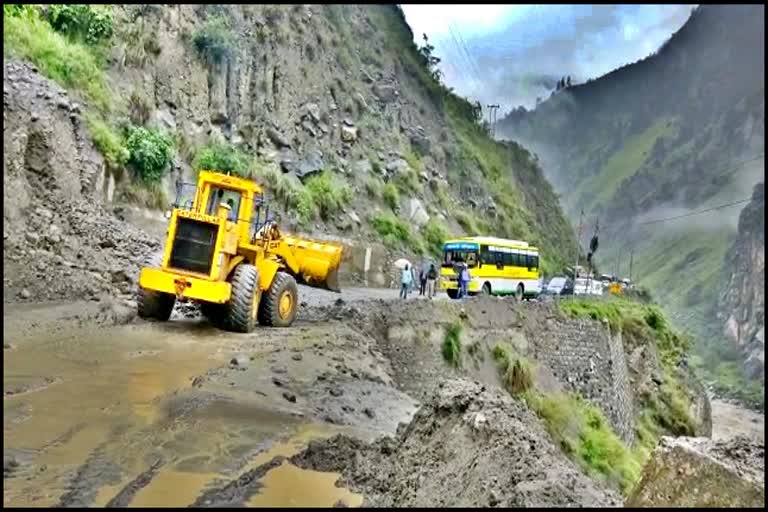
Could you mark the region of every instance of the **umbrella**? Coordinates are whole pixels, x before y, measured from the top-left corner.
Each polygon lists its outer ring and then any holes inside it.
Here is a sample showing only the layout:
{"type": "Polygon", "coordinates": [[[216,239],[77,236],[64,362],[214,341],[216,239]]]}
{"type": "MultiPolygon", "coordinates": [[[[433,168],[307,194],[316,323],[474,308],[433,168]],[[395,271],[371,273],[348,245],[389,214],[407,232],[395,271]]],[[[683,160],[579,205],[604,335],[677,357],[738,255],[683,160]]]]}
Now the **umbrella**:
{"type": "Polygon", "coordinates": [[[411,269],[412,267],[411,263],[407,260],[403,258],[402,258],[395,261],[394,264],[395,267],[400,269],[404,269],[407,264],[411,269]]]}

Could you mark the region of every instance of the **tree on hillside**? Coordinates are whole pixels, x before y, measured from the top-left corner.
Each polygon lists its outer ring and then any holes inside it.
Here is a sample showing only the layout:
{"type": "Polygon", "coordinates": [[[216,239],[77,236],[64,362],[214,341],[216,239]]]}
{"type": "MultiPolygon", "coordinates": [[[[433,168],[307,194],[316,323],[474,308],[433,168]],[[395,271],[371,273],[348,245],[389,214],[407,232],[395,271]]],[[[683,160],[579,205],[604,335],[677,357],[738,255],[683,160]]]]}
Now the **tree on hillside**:
{"type": "Polygon", "coordinates": [[[423,62],[435,80],[440,81],[442,77],[442,71],[436,66],[441,62],[441,58],[434,56],[434,46],[429,43],[427,35],[424,32],[423,36],[424,44],[418,51],[422,58],[423,62]]]}
{"type": "Polygon", "coordinates": [[[472,105],[472,109],[473,119],[476,122],[480,122],[482,119],[482,107],[481,102],[477,101],[472,105]]]}

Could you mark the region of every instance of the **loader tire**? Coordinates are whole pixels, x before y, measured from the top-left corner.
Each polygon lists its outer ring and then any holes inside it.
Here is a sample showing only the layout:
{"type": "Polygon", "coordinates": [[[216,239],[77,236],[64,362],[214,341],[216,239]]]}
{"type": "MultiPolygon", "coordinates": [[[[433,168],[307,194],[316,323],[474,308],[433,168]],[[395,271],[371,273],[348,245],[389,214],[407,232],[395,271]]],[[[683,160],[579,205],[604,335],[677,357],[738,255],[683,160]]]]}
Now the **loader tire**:
{"type": "MultiPolygon", "coordinates": [[[[175,295],[167,293],[144,289],[139,285],[137,295],[138,317],[145,319],[153,319],[161,321],[166,321],[170,318],[176,299],[175,295]]],[[[145,267],[160,268],[162,260],[162,252],[153,255],[148,258],[145,263],[145,267]]]]}
{"type": "Polygon", "coordinates": [[[263,295],[259,309],[258,319],[260,324],[275,327],[287,327],[292,324],[296,316],[298,300],[298,291],[296,281],[290,274],[283,272],[277,272],[269,289],[263,295]]]}
{"type": "Polygon", "coordinates": [[[234,271],[231,279],[232,291],[230,301],[225,305],[224,325],[226,329],[236,332],[247,333],[252,331],[256,324],[259,297],[258,280],[258,272],[256,267],[246,263],[241,263],[234,271]]]}

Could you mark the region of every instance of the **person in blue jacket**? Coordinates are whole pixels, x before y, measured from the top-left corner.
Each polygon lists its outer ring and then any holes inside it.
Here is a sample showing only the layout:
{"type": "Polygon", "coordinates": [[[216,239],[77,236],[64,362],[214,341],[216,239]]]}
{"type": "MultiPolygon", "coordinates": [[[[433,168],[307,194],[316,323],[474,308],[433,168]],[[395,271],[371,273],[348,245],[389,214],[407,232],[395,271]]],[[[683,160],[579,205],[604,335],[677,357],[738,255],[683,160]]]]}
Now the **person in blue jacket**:
{"type": "Polygon", "coordinates": [[[409,265],[407,263],[401,273],[401,285],[400,298],[405,299],[407,298],[407,294],[411,287],[413,282],[413,275],[409,265]]]}

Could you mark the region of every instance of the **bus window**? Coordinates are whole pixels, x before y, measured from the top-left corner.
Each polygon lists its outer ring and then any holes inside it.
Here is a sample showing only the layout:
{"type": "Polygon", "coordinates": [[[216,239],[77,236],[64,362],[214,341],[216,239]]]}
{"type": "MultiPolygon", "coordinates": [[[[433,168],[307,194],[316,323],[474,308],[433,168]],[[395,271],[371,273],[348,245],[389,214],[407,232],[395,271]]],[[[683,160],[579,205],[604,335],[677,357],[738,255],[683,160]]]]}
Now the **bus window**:
{"type": "Polygon", "coordinates": [[[480,253],[480,265],[489,264],[493,264],[495,260],[494,259],[494,253],[490,252],[487,245],[482,245],[480,253]]]}
{"type": "Polygon", "coordinates": [[[467,250],[446,250],[444,253],[442,267],[451,267],[458,262],[465,262],[470,269],[477,265],[477,258],[478,254],[477,251],[467,250]]]}

